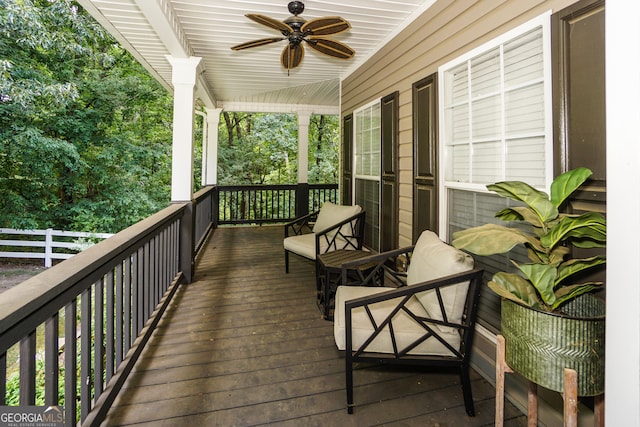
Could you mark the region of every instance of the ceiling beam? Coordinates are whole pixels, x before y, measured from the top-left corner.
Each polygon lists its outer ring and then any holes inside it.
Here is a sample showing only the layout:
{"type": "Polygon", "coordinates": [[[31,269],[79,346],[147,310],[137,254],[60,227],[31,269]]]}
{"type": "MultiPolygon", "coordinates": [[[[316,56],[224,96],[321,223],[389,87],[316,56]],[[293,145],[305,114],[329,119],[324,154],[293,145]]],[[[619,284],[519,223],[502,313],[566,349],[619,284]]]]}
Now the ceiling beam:
{"type": "Polygon", "coordinates": [[[165,0],[152,1],[146,0],[134,0],[136,5],[144,15],[147,20],[169,52],[172,57],[181,58],[187,58],[194,55],[186,36],[179,22],[176,18],[170,3],[165,0]]]}
{"type": "MultiPolygon", "coordinates": [[[[166,0],[151,1],[147,0],[134,0],[136,5],[144,15],[150,25],[173,58],[188,58],[194,56],[193,51],[184,32],[180,23],[176,17],[170,2],[166,0]]],[[[202,77],[202,73],[199,73],[197,80],[196,91],[197,96],[207,108],[217,108],[217,103],[215,98],[211,93],[206,82],[202,77]]]]}
{"type": "Polygon", "coordinates": [[[305,112],[311,114],[334,115],[340,115],[340,106],[322,105],[294,104],[260,103],[238,102],[225,102],[218,105],[225,111],[267,113],[297,114],[299,112],[305,112]]]}

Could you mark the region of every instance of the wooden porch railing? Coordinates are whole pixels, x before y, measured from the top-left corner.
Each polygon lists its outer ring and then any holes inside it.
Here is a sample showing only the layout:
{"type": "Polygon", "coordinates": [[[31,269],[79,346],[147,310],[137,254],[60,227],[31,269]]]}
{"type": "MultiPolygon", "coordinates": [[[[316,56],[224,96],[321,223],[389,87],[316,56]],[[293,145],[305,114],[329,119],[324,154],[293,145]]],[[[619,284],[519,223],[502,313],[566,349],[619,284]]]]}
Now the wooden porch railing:
{"type": "Polygon", "coordinates": [[[179,285],[192,279],[194,260],[211,230],[219,224],[278,222],[295,218],[302,211],[316,210],[325,200],[337,201],[337,185],[300,185],[296,186],[246,187],[208,187],[195,194],[193,203],[177,203],[28,280],[3,294],[0,300],[0,405],[8,405],[7,376],[10,356],[19,359],[19,398],[17,404],[21,406],[64,406],[65,425],[100,425],[132,369],[179,285]],[[36,401],[37,388],[44,382],[44,401],[36,401]],[[59,388],[63,390],[64,399],[59,397],[59,388]]]}
{"type": "Polygon", "coordinates": [[[189,204],[175,204],[32,278],[2,295],[0,302],[0,405],[7,405],[7,356],[13,351],[19,352],[19,406],[36,406],[36,378],[42,375],[42,369],[35,361],[44,360],[44,401],[37,405],[64,406],[66,426],[75,426],[79,419],[83,425],[98,425],[104,417],[154,329],[178,285],[184,280],[184,260],[180,260],[181,226],[189,204]],[[64,400],[59,399],[59,385],[64,389],[64,400]]]}
{"type": "Polygon", "coordinates": [[[295,185],[258,185],[236,186],[217,186],[218,224],[255,224],[287,222],[305,214],[317,210],[325,201],[338,202],[338,184],[299,184],[295,185]]]}

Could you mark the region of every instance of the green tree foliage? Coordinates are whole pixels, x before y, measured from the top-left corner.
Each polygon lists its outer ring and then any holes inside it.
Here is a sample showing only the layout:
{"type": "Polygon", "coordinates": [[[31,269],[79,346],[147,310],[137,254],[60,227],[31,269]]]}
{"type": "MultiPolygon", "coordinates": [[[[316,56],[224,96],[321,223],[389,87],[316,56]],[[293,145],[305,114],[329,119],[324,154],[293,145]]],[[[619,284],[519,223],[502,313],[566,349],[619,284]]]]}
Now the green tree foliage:
{"type": "Polygon", "coordinates": [[[333,184],[338,183],[339,147],[339,120],[338,116],[328,115],[313,115],[310,120],[309,131],[309,183],[333,184]]]}
{"type": "MultiPolygon", "coordinates": [[[[72,0],[0,0],[0,188],[3,192],[0,207],[0,227],[31,229],[48,227],[83,231],[116,232],[167,206],[170,197],[172,101],[171,94],[163,88],[98,24],[72,0]]],[[[219,131],[219,184],[266,184],[295,183],[297,179],[297,119],[295,115],[225,113],[219,131]]],[[[337,183],[338,145],[338,119],[333,116],[312,116],[309,128],[309,182],[337,183]]],[[[197,116],[195,130],[194,191],[200,189],[202,118],[197,116]]]]}
{"type": "Polygon", "coordinates": [[[171,96],[98,24],[71,0],[0,0],[0,185],[3,201],[0,205],[0,226],[15,228],[56,228],[89,231],[116,232],[166,206],[170,195],[171,96]]]}
{"type": "MultiPolygon", "coordinates": [[[[219,129],[219,144],[218,179],[219,183],[225,185],[254,184],[292,184],[297,182],[298,127],[296,114],[276,114],[224,112],[219,129]]],[[[337,116],[313,115],[309,125],[309,183],[336,183],[338,179],[339,139],[339,122],[337,116]]]]}
{"type": "Polygon", "coordinates": [[[219,127],[218,174],[218,182],[223,185],[254,184],[287,184],[296,182],[297,172],[297,119],[295,115],[287,114],[269,114],[257,113],[253,114],[229,112],[223,112],[223,118],[219,127]]]}

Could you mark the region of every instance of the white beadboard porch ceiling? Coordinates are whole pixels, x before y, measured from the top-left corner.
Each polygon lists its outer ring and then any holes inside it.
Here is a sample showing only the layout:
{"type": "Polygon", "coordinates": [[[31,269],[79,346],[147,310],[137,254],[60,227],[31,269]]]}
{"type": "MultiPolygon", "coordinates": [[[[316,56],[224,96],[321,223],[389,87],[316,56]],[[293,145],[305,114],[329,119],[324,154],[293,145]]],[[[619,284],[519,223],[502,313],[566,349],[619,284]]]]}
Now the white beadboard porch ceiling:
{"type": "Polygon", "coordinates": [[[166,55],[177,57],[201,57],[202,73],[197,82],[197,95],[205,107],[241,111],[293,111],[304,106],[313,106],[314,112],[338,112],[340,82],[414,19],[427,9],[436,0],[352,0],[346,1],[312,0],[304,1],[305,9],[301,16],[307,20],[323,16],[340,16],[351,22],[352,28],[348,31],[331,37],[347,44],[357,51],[353,59],[345,60],[328,57],[306,47],[302,65],[288,73],[280,64],[280,55],[286,41],[240,51],[232,51],[230,47],[247,41],[280,35],[277,31],[258,24],[245,17],[245,13],[256,13],[283,20],[289,16],[287,0],[79,0],[80,4],[90,13],[132,53],[165,87],[171,88],[171,68],[166,55]]]}

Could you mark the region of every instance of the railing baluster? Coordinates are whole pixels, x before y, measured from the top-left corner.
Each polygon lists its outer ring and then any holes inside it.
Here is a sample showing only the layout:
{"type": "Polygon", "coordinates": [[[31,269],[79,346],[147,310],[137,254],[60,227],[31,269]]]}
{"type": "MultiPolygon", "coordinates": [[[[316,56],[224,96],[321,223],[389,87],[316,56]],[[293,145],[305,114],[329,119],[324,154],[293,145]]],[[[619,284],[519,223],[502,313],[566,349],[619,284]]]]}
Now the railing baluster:
{"type": "Polygon", "coordinates": [[[33,331],[20,341],[20,386],[19,395],[20,405],[35,405],[35,375],[36,371],[35,366],[36,340],[36,331],[33,331]]]}
{"type": "Polygon", "coordinates": [[[144,292],[143,288],[144,274],[143,262],[144,258],[144,248],[140,247],[137,252],[135,267],[136,280],[135,281],[135,290],[132,289],[134,297],[135,303],[132,307],[134,311],[134,327],[132,331],[131,344],[132,345],[135,338],[141,331],[143,323],[143,304],[144,292]]]}
{"type": "Polygon", "coordinates": [[[89,412],[91,399],[91,385],[92,383],[91,376],[91,299],[92,289],[89,287],[81,293],[81,314],[80,318],[81,326],[80,374],[81,421],[85,419],[89,412]]]}
{"type": "Polygon", "coordinates": [[[94,296],[95,309],[94,310],[94,369],[93,373],[94,383],[94,403],[98,399],[102,392],[103,388],[103,378],[102,374],[104,370],[104,347],[103,349],[104,338],[104,277],[95,282],[94,287],[95,291],[94,296]]]}
{"type": "Polygon", "coordinates": [[[7,365],[7,361],[6,352],[2,352],[0,355],[0,406],[6,405],[6,383],[7,365]]]}
{"type": "Polygon", "coordinates": [[[144,246],[143,269],[142,283],[143,288],[142,311],[142,316],[138,332],[139,334],[142,329],[150,313],[149,309],[153,295],[150,284],[150,247],[151,243],[149,240],[144,246]]]}
{"type": "Polygon", "coordinates": [[[128,315],[128,311],[124,313],[124,299],[126,294],[123,289],[124,279],[126,268],[123,268],[123,263],[126,267],[126,260],[117,265],[115,271],[115,285],[114,294],[115,309],[114,313],[115,329],[115,345],[114,347],[115,367],[119,366],[123,359],[123,346],[124,334],[123,336],[125,319],[128,315]]]}
{"type": "Polygon", "coordinates": [[[77,408],[76,401],[77,371],[77,342],[76,338],[77,334],[77,301],[75,298],[65,306],[65,343],[64,364],[65,368],[64,375],[64,391],[65,423],[67,427],[76,426],[76,415],[77,408]]]}
{"type": "MultiPolygon", "coordinates": [[[[105,373],[106,383],[108,384],[114,372],[115,348],[115,343],[117,334],[115,330],[115,300],[114,293],[115,291],[114,274],[112,269],[107,273],[105,281],[106,307],[105,313],[106,319],[105,324],[106,328],[105,339],[106,340],[105,347],[105,373]]],[[[116,273],[119,271],[116,268],[116,273]]]]}
{"type": "Polygon", "coordinates": [[[58,349],[59,327],[59,317],[57,313],[45,321],[45,399],[44,404],[49,406],[58,405],[58,378],[59,374],[58,363],[58,349]]]}
{"type": "Polygon", "coordinates": [[[155,306],[157,305],[158,296],[157,269],[157,235],[156,237],[151,238],[149,244],[149,287],[151,298],[149,298],[148,307],[145,315],[145,319],[147,319],[155,306]]]}
{"type": "Polygon", "coordinates": [[[162,231],[162,236],[161,253],[160,264],[162,273],[161,277],[162,289],[162,296],[166,292],[169,286],[170,279],[169,278],[169,265],[167,257],[167,253],[168,251],[167,246],[169,243],[169,233],[166,229],[162,231]]]}
{"type": "Polygon", "coordinates": [[[125,264],[123,282],[124,280],[123,305],[124,310],[123,327],[123,358],[128,352],[132,343],[132,332],[134,329],[134,321],[136,317],[135,309],[136,305],[136,302],[133,295],[133,286],[135,274],[134,270],[136,253],[134,252],[125,259],[125,264]]]}
{"type": "Polygon", "coordinates": [[[160,245],[162,241],[162,235],[160,232],[154,239],[154,249],[153,264],[154,266],[153,283],[155,293],[154,304],[152,305],[150,313],[152,313],[159,302],[161,298],[163,284],[161,283],[160,258],[160,245]]]}

